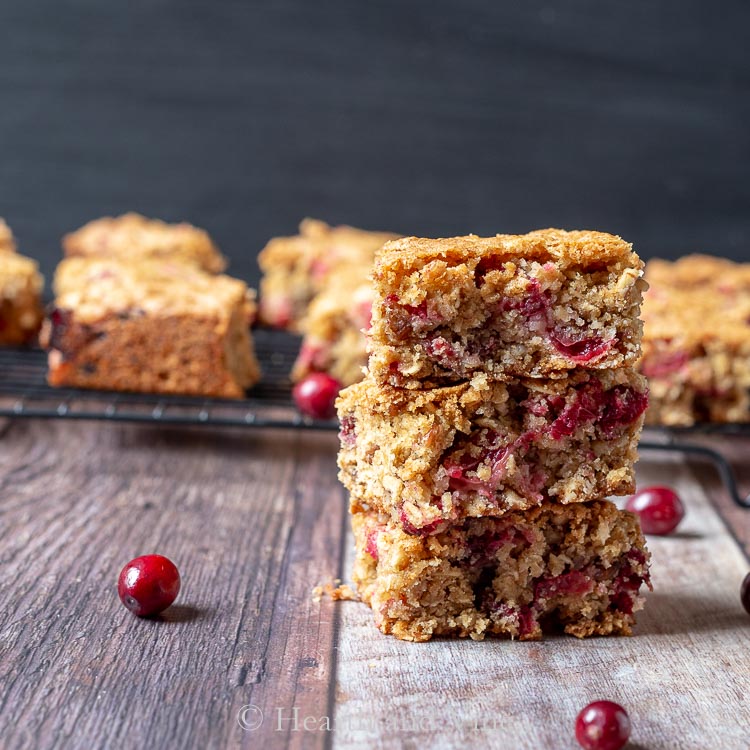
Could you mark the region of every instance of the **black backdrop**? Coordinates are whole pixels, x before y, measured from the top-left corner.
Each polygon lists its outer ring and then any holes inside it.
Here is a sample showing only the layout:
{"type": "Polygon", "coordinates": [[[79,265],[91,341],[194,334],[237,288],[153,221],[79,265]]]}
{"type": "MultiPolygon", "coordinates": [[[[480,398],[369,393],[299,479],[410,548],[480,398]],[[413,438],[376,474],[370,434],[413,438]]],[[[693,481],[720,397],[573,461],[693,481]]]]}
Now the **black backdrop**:
{"type": "Polygon", "coordinates": [[[332,221],[426,235],[526,230],[549,225],[599,228],[623,234],[645,257],[705,249],[750,260],[750,3],[691,0],[567,0],[563,2],[353,0],[254,2],[247,0],[2,0],[0,7],[0,211],[13,226],[26,253],[40,257],[48,274],[57,258],[59,235],[98,215],[132,209],[172,220],[187,219],[208,228],[232,259],[235,274],[256,279],[255,254],[269,235],[292,232],[300,216],[311,215],[332,221]]]}

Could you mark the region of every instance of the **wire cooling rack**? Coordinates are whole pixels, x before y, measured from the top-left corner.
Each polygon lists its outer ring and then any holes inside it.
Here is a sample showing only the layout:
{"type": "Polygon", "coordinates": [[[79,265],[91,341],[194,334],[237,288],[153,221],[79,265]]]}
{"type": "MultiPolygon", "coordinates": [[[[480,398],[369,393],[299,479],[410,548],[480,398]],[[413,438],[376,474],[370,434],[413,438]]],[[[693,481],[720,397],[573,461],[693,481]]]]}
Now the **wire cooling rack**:
{"type": "MultiPolygon", "coordinates": [[[[264,376],[243,400],[214,399],[50,388],[46,382],[46,355],[41,350],[0,348],[0,417],[51,419],[98,420],[189,426],[298,428],[303,429],[336,430],[337,421],[317,421],[301,416],[293,406],[289,376],[299,345],[299,339],[288,334],[260,329],[254,332],[255,343],[264,376]]],[[[700,434],[714,434],[750,437],[750,425],[721,425],[717,424],[675,429],[647,429],[640,444],[641,450],[678,453],[712,462],[734,502],[739,506],[750,509],[750,498],[739,491],[734,471],[723,455],[715,449],[690,442],[690,438],[700,434]]]]}
{"type": "Polygon", "coordinates": [[[338,427],[335,421],[318,421],[302,417],[292,405],[289,374],[299,347],[299,341],[295,336],[259,329],[254,336],[256,348],[263,372],[263,379],[248,394],[248,398],[236,400],[124,393],[48,387],[46,380],[46,355],[42,350],[0,348],[0,417],[51,419],[104,420],[172,425],[266,427],[334,430],[338,427]]]}

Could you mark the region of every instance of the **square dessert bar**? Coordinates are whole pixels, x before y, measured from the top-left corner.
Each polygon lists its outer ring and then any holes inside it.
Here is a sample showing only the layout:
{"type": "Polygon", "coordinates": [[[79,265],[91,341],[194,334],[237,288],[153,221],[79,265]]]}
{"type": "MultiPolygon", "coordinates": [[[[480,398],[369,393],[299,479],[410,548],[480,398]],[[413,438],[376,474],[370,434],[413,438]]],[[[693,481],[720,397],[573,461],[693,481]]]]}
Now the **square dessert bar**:
{"type": "Polygon", "coordinates": [[[136,263],[109,258],[69,258],[59,265],[55,280],[55,305],[44,327],[42,339],[49,352],[49,383],[54,386],[239,398],[258,380],[260,375],[248,326],[255,305],[244,282],[227,277],[208,274],[189,264],[148,259],[136,263]]]}
{"type": "Polygon", "coordinates": [[[390,233],[366,231],[347,226],[332,227],[321,221],[306,218],[301,222],[298,235],[290,237],[279,237],[271,239],[259,255],[258,260],[263,276],[260,287],[260,302],[259,317],[261,322],[278,328],[300,331],[300,322],[305,315],[312,299],[325,285],[329,274],[341,266],[350,265],[371,270],[375,253],[385,242],[395,239],[398,235],[390,233]]]}
{"type": "Polygon", "coordinates": [[[356,558],[353,577],[362,599],[372,608],[378,629],[404,640],[425,641],[440,635],[479,638],[491,635],[531,640],[540,639],[543,632],[561,630],[576,637],[631,633],[635,612],[642,607],[641,584],[649,584],[649,555],[636,517],[605,500],[564,506],[548,504],[525,512],[513,512],[499,518],[472,518],[430,536],[413,536],[375,512],[354,513],[352,520],[356,545],[356,558]]]}
{"type": "Polygon", "coordinates": [[[648,399],[646,380],[631,367],[612,370],[576,370],[566,378],[490,381],[485,374],[455,386],[419,391],[380,386],[369,378],[342,391],[337,404],[341,423],[339,463],[339,478],[352,495],[353,510],[369,509],[384,513],[410,533],[431,533],[465,517],[498,516],[510,510],[523,510],[547,502],[573,503],[633,492],[637,444],[648,399]]]}
{"type": "Polygon", "coordinates": [[[519,236],[501,235],[490,238],[471,236],[442,239],[405,238],[386,244],[377,256],[374,275],[376,295],[373,307],[369,368],[377,382],[408,388],[430,387],[469,378],[478,371],[497,379],[509,376],[559,377],[572,368],[607,369],[635,363],[640,354],[641,325],[638,315],[645,282],[641,279],[642,263],[629,244],[618,237],[598,232],[548,229],[519,236]]]}
{"type": "Polygon", "coordinates": [[[331,273],[324,287],[313,300],[300,324],[303,337],[301,348],[292,371],[292,379],[296,382],[312,372],[327,372],[345,386],[361,381],[367,361],[365,331],[370,325],[373,290],[369,278],[371,268],[348,265],[331,273]]]}
{"type": "Polygon", "coordinates": [[[16,254],[10,248],[6,251],[0,249],[0,345],[18,345],[33,342],[40,328],[43,316],[41,297],[43,286],[43,278],[39,272],[35,261],[16,254]]]}
{"type": "Polygon", "coordinates": [[[108,257],[119,258],[125,261],[137,261],[143,258],[153,258],[191,263],[208,272],[218,273],[226,269],[226,260],[206,232],[187,223],[169,224],[159,220],[146,218],[136,213],[128,213],[115,218],[107,217],[95,220],[63,238],[63,247],[66,257],[108,257]]]}
{"type": "Polygon", "coordinates": [[[644,329],[641,371],[649,379],[651,398],[646,423],[673,426],[686,426],[702,422],[750,422],[750,264],[737,264],[727,260],[708,256],[688,256],[676,262],[654,260],[647,264],[646,275],[650,288],[644,297],[643,311],[644,329]]]}

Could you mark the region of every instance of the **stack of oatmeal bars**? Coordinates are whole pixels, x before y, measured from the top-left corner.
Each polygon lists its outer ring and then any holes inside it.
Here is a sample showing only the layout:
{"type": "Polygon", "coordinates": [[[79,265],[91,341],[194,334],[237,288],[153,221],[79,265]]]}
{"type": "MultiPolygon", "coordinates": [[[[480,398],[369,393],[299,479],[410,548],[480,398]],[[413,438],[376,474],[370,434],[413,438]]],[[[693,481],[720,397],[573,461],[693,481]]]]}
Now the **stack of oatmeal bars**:
{"type": "Polygon", "coordinates": [[[637,518],[605,498],[634,492],[634,463],[647,400],[647,382],[634,368],[641,346],[642,263],[627,242],[605,233],[544,230],[521,236],[465,237],[437,240],[406,238],[387,243],[376,258],[368,372],[364,380],[342,391],[338,404],[341,426],[340,477],[350,494],[356,553],[354,579],[363,600],[373,608],[377,627],[402,639],[424,641],[435,635],[469,636],[478,640],[489,634],[524,639],[539,639],[544,631],[560,629],[575,636],[628,634],[642,602],[638,589],[648,580],[648,554],[637,518]]]}

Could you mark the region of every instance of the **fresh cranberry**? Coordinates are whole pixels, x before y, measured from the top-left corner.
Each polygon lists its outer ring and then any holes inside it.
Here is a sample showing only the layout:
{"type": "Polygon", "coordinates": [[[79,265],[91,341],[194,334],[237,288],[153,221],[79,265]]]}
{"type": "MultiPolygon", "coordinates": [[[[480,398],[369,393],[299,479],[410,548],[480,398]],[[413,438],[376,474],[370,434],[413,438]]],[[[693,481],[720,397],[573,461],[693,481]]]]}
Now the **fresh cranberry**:
{"type": "Polygon", "coordinates": [[[595,701],[588,705],[578,714],[575,725],[576,737],[583,750],[619,750],[627,743],[631,730],[631,724],[627,713],[623,707],[616,703],[609,701],[595,701]]]}
{"type": "Polygon", "coordinates": [[[671,488],[660,486],[644,488],[627,500],[626,509],[638,515],[640,519],[642,529],[646,534],[661,535],[667,535],[674,531],[685,515],[684,507],[678,495],[671,488]]]}
{"type": "Polygon", "coordinates": [[[154,615],[164,610],[174,602],[180,590],[180,577],[178,569],[167,557],[153,554],[139,557],[132,560],[122,569],[118,581],[118,593],[122,602],[130,611],[139,616],[147,616],[154,615]]]}
{"type": "Polygon", "coordinates": [[[744,608],[750,615],[750,573],[748,573],[744,579],[741,586],[741,600],[744,608]]]}
{"type": "Polygon", "coordinates": [[[342,386],[340,382],[326,373],[311,373],[304,378],[294,386],[292,393],[295,403],[300,412],[308,416],[318,419],[332,419],[335,415],[335,400],[342,386]]]}

